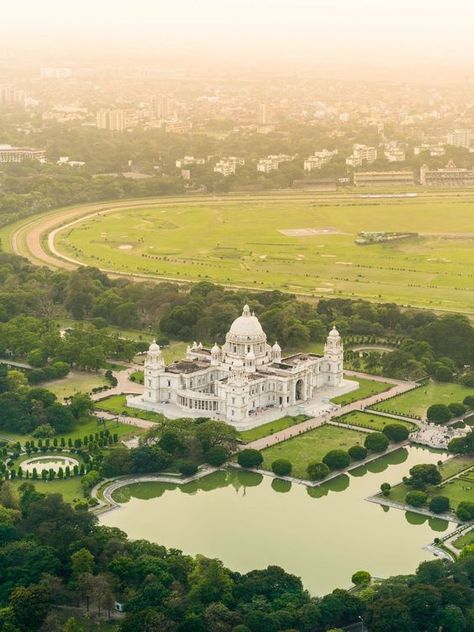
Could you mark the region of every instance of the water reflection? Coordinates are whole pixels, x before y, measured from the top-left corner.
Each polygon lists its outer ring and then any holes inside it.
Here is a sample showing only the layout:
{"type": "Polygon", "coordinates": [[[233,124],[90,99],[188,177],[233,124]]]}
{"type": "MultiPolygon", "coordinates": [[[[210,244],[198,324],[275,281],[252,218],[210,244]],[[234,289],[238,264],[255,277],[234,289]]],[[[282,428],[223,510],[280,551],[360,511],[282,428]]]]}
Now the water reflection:
{"type": "Polygon", "coordinates": [[[286,493],[290,491],[292,486],[292,482],[281,479],[276,478],[272,480],[271,486],[274,491],[280,493],[286,493]]]}
{"type": "Polygon", "coordinates": [[[341,475],[317,487],[308,487],[242,470],[232,469],[215,472],[200,480],[181,486],[170,483],[148,483],[136,484],[117,490],[113,497],[124,503],[121,510],[105,513],[100,518],[101,523],[124,530],[133,539],[146,539],[193,554],[219,558],[232,569],[241,572],[276,564],[300,576],[312,594],[323,594],[338,586],[349,586],[351,574],[359,568],[365,568],[374,575],[382,577],[413,572],[419,562],[433,557],[424,548],[436,534],[451,527],[446,521],[369,503],[365,499],[377,492],[384,481],[393,485],[400,481],[414,464],[436,462],[440,457],[425,449],[410,447],[382,458],[381,472],[372,472],[365,468],[357,468],[356,475],[341,475]],[[387,540],[392,543],[389,552],[386,545],[387,540]]]}

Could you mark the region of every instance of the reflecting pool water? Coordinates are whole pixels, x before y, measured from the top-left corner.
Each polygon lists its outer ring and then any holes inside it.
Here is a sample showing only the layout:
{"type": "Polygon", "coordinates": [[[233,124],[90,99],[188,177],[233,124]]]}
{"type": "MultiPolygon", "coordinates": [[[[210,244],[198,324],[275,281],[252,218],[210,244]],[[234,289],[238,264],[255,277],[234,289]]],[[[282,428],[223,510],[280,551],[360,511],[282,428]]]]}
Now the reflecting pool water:
{"type": "Polygon", "coordinates": [[[276,564],[301,577],[312,594],[323,594],[338,586],[348,587],[352,573],[363,568],[378,577],[413,572],[419,562],[433,557],[423,547],[452,525],[442,519],[432,519],[367,502],[365,498],[377,492],[382,482],[398,483],[415,463],[435,463],[445,456],[416,446],[398,451],[316,488],[311,488],[248,472],[234,470],[217,472],[193,483],[182,486],[160,483],[133,484],[116,491],[115,498],[124,504],[117,509],[104,514],[100,520],[104,524],[121,528],[133,539],[143,538],[193,554],[199,553],[221,559],[231,569],[243,572],[276,564]]]}

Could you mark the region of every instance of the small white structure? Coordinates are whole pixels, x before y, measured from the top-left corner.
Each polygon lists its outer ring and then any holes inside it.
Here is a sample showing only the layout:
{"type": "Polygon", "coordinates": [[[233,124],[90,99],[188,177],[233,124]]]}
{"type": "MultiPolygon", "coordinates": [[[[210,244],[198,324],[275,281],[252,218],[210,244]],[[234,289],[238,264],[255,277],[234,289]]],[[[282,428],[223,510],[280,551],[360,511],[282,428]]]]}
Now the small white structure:
{"type": "Polygon", "coordinates": [[[167,416],[210,417],[223,420],[242,429],[256,426],[269,421],[268,415],[261,414],[274,408],[273,419],[284,415],[281,411],[307,403],[328,402],[329,398],[356,388],[358,383],[343,380],[343,345],[338,332],[334,327],[327,338],[323,355],[298,353],[282,359],[279,343],[270,346],[258,319],[246,304],[241,315],[233,322],[222,348],[215,344],[210,350],[195,342],[187,350],[185,358],[169,365],[165,364],[160,348],[155,342],[150,345],[144,367],[144,395],[127,397],[128,406],[161,412],[167,416]]]}

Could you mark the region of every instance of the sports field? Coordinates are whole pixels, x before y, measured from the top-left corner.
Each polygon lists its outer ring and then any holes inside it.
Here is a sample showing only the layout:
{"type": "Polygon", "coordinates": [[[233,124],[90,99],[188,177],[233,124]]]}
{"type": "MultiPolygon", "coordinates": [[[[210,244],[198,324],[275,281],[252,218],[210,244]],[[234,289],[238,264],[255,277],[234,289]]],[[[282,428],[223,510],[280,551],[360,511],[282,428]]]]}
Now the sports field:
{"type": "Polygon", "coordinates": [[[73,259],[110,270],[193,280],[206,280],[251,287],[276,288],[303,294],[355,296],[400,303],[469,311],[474,309],[474,224],[473,220],[474,194],[439,196],[423,194],[416,198],[362,199],[353,194],[346,197],[314,199],[310,197],[217,199],[164,202],[150,207],[121,208],[93,215],[66,225],[56,233],[54,244],[59,252],[73,259]],[[354,243],[360,231],[381,231],[416,232],[420,236],[401,241],[362,246],[354,243]]]}

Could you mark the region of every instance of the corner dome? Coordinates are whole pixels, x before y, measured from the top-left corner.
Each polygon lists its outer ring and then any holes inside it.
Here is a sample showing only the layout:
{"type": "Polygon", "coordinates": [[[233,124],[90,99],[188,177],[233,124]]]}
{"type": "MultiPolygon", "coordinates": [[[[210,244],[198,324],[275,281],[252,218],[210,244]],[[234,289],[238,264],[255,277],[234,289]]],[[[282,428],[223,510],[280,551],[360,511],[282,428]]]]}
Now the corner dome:
{"type": "Polygon", "coordinates": [[[340,335],[338,331],[334,325],[328,336],[330,338],[340,338],[340,335]]]}
{"type": "Polygon", "coordinates": [[[253,338],[265,336],[264,332],[258,319],[255,315],[251,313],[248,305],[245,305],[241,316],[234,320],[228,333],[233,336],[237,336],[240,338],[253,338]]]}
{"type": "Polygon", "coordinates": [[[160,347],[156,342],[156,340],[153,340],[149,347],[148,351],[154,353],[160,353],[161,351],[160,347]]]}

